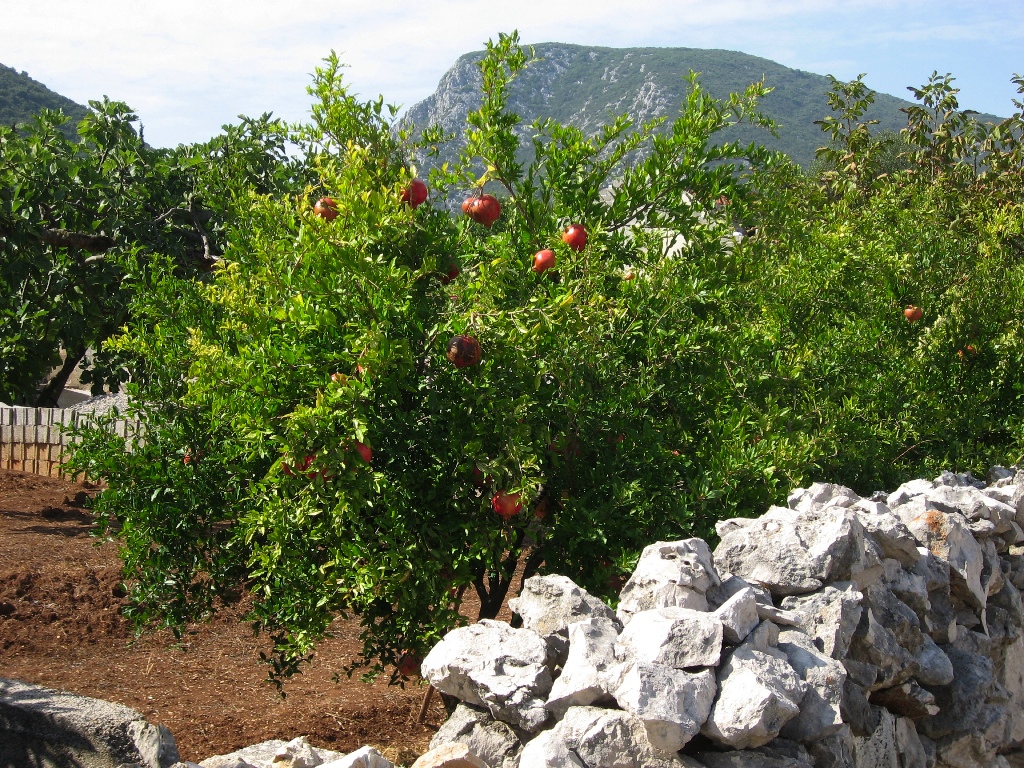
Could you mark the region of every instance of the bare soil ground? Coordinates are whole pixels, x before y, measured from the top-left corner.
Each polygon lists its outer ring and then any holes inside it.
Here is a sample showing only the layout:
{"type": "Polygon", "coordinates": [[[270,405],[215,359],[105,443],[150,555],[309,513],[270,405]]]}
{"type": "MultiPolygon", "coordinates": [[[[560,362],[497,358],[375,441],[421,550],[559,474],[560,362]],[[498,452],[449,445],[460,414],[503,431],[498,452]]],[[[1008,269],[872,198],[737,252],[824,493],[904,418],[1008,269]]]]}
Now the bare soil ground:
{"type": "Polygon", "coordinates": [[[97,487],[0,469],[0,676],[112,701],[137,709],[151,722],[165,724],[174,733],[182,759],[197,761],[269,739],[306,735],[315,746],[348,752],[370,743],[394,762],[408,764],[426,749],[433,732],[447,715],[436,695],[423,726],[415,723],[425,689],[422,684],[390,688],[383,679],[372,685],[345,677],[342,668],[359,652],[358,622],[339,623],[337,637],[323,643],[307,671],[286,683],[284,700],[266,680],[267,670],[258,657],[267,641],[254,637],[237,612],[225,612],[209,624],[191,626],[179,642],[166,630],[135,638],[130,625],[119,613],[124,604],[116,546],[91,537],[92,519],[82,500],[97,487]]]}

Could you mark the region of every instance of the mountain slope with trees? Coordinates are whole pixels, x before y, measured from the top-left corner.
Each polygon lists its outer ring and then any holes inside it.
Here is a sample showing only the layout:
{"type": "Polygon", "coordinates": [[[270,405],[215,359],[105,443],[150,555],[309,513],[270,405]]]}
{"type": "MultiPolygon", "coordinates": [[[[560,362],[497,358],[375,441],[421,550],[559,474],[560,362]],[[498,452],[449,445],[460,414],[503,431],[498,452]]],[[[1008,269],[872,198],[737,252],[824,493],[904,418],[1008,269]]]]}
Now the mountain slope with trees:
{"type": "MultiPolygon", "coordinates": [[[[778,123],[778,139],[751,125],[739,125],[724,132],[721,138],[726,141],[758,142],[769,148],[783,151],[807,169],[824,138],[817,122],[828,112],[826,97],[831,85],[828,77],[783,66],[773,61],[734,51],[686,48],[603,48],[544,42],[534,47],[538,61],[521,74],[509,87],[509,109],[522,117],[521,138],[525,138],[531,122],[542,115],[591,134],[614,116],[629,113],[635,124],[676,115],[688,89],[685,78],[690,70],[700,73],[701,87],[719,99],[763,78],[767,86],[774,89],[761,103],[763,113],[778,123]]],[[[464,54],[444,76],[434,94],[409,109],[407,119],[417,126],[440,125],[447,133],[459,136],[468,111],[480,107],[481,79],[478,64],[485,52],[480,51],[464,54]]],[[[875,131],[898,131],[907,125],[907,115],[901,111],[913,103],[879,92],[864,119],[878,121],[875,131]]],[[[444,147],[438,159],[428,161],[429,166],[452,161],[457,154],[457,140],[444,147]]],[[[992,115],[978,115],[980,121],[999,121],[992,115]]]]}
{"type": "Polygon", "coordinates": [[[24,71],[20,72],[0,63],[0,125],[15,126],[28,121],[43,109],[61,110],[71,119],[65,125],[71,136],[77,123],[86,115],[87,108],[51,90],[41,83],[33,79],[24,71]]]}

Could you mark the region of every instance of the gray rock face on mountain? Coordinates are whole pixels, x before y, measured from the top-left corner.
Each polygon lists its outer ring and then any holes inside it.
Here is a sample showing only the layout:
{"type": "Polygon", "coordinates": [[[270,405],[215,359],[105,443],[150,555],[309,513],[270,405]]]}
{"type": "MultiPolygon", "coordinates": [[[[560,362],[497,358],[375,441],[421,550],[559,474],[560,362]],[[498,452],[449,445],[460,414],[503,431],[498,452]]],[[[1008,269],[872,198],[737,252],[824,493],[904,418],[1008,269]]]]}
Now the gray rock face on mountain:
{"type": "MultiPolygon", "coordinates": [[[[591,135],[612,116],[629,113],[636,124],[677,115],[686,95],[685,78],[690,69],[701,73],[701,83],[714,97],[725,98],[732,92],[740,92],[763,75],[775,90],[761,101],[760,107],[783,127],[778,140],[750,127],[727,131],[721,141],[756,141],[786,152],[807,168],[814,161],[814,151],[820,144],[821,128],[813,123],[828,112],[826,96],[830,82],[823,76],[791,69],[769,60],[731,51],[684,48],[611,48],[550,43],[536,45],[538,60],[519,75],[509,88],[509,108],[523,118],[522,139],[529,138],[529,125],[537,118],[549,116],[591,135]]],[[[466,113],[479,107],[481,76],[477,63],[483,55],[482,51],[462,55],[442,78],[434,94],[408,109],[407,118],[421,130],[434,123],[458,139],[442,148],[438,158],[424,161],[434,165],[452,161],[461,147],[466,113]]],[[[907,123],[899,109],[909,105],[905,100],[879,93],[866,118],[882,120],[881,128],[897,131],[907,123]]]]}

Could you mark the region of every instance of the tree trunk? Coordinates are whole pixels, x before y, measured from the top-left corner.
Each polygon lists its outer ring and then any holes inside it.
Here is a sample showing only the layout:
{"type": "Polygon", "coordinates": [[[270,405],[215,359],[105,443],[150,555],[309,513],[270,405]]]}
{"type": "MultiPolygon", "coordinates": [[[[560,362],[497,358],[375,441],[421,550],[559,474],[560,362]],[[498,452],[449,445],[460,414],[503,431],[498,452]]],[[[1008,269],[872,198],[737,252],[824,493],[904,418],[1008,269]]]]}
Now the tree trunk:
{"type": "Polygon", "coordinates": [[[73,351],[68,351],[63,365],[58,373],[49,381],[36,400],[35,407],[40,408],[54,408],[58,406],[58,399],[72,373],[87,352],[84,345],[73,351]]]}

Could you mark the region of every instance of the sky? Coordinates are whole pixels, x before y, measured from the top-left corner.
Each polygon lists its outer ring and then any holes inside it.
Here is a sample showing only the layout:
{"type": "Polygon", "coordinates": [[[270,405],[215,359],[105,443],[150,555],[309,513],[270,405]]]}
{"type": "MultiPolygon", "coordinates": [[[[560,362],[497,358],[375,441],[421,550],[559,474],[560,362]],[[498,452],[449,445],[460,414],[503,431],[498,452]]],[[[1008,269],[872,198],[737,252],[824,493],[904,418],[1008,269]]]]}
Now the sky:
{"type": "Polygon", "coordinates": [[[608,47],[678,47],[730,49],[770,59],[790,67],[847,80],[866,72],[866,84],[878,91],[910,99],[907,86],[922,86],[933,71],[955,75],[961,107],[1006,116],[1015,111],[1013,73],[1024,74],[1024,0],[630,0],[621,3],[604,0],[422,0],[418,2],[383,0],[288,2],[265,0],[47,0],[0,0],[0,61],[81,104],[105,96],[128,103],[141,118],[147,142],[158,147],[206,140],[241,114],[256,116],[268,111],[293,122],[306,119],[310,101],[305,89],[315,68],[333,49],[347,65],[346,81],[364,100],[383,95],[386,102],[407,108],[431,94],[448,68],[464,53],[480,49],[500,33],[518,30],[523,43],[559,42],[608,47]]]}

